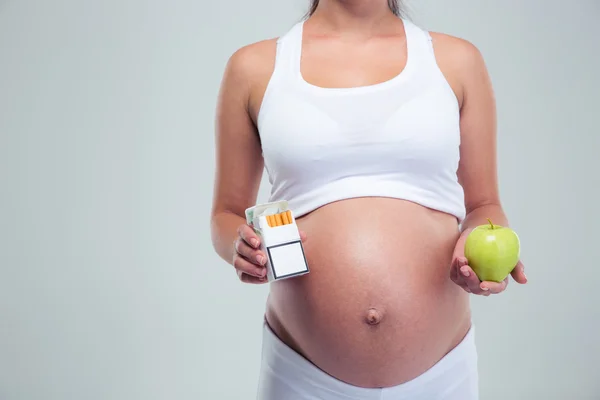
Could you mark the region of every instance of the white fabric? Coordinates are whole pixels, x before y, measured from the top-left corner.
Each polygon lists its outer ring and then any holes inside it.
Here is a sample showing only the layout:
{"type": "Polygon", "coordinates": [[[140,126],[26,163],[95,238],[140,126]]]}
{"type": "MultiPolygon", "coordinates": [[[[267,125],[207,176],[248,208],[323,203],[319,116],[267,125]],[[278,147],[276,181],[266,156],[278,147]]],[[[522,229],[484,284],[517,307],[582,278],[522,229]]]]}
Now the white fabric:
{"type": "Polygon", "coordinates": [[[408,52],[406,67],[399,75],[383,83],[353,88],[321,88],[308,83],[301,75],[300,66],[304,21],[300,22],[278,40],[275,68],[268,85],[258,117],[258,125],[266,168],[272,188],[269,201],[287,200],[297,218],[329,202],[355,197],[375,196],[399,198],[454,215],[461,222],[465,215],[464,195],[456,174],[459,161],[460,129],[459,124],[460,112],[456,97],[437,64],[429,34],[409,21],[404,20],[408,52]]]}
{"type": "Polygon", "coordinates": [[[474,336],[474,327],[472,327],[461,343],[457,346],[431,368],[415,379],[397,386],[386,388],[365,388],[353,386],[339,380],[324,372],[281,341],[265,322],[263,333],[263,348],[257,400],[478,400],[478,386],[477,355],[474,336]]]}

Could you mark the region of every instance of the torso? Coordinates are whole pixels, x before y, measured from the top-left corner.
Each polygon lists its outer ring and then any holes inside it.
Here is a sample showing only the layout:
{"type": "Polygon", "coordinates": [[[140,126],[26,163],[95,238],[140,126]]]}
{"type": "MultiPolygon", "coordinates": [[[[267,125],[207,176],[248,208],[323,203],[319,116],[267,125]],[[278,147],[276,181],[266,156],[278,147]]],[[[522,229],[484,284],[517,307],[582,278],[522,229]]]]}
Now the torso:
{"type": "Polygon", "coordinates": [[[402,200],[377,198],[360,198],[333,203],[316,210],[298,221],[299,227],[308,234],[305,250],[311,271],[308,275],[272,283],[266,316],[269,324],[282,340],[326,372],[345,382],[364,387],[379,387],[394,386],[420,375],[460,342],[470,326],[468,296],[449,279],[451,255],[458,236],[456,221],[453,217],[402,200]],[[351,222],[348,215],[354,215],[351,222]]]}
{"type": "MultiPolygon", "coordinates": [[[[463,338],[470,326],[469,300],[466,294],[448,278],[452,252],[459,235],[457,219],[451,215],[404,200],[378,197],[362,197],[329,203],[299,218],[298,226],[308,234],[305,250],[311,272],[307,275],[272,283],[266,313],[267,322],[283,341],[327,373],[345,382],[362,387],[383,387],[397,385],[416,377],[435,364],[463,338]]],[[[306,34],[302,66],[302,77],[315,86],[330,87],[347,87],[362,86],[389,80],[403,68],[406,61],[402,51],[385,57],[381,55],[387,41],[401,42],[400,36],[384,38],[363,46],[349,46],[323,38],[312,38],[306,34]]],[[[275,40],[254,45],[255,69],[248,106],[250,114],[257,125],[262,102],[275,62],[275,40]]],[[[460,83],[455,74],[451,51],[445,48],[446,36],[433,34],[438,62],[460,105],[462,96],[460,83]]]]}

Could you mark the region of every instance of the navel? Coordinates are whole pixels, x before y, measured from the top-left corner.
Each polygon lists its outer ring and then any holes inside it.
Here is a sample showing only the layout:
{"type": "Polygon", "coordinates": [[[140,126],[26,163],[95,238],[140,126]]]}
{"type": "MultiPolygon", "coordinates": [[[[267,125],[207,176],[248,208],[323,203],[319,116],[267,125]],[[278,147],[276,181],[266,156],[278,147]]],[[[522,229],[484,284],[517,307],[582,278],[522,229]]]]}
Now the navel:
{"type": "Polygon", "coordinates": [[[369,325],[378,325],[381,321],[383,317],[382,313],[375,308],[370,308],[367,312],[366,316],[365,317],[366,323],[369,325]]]}

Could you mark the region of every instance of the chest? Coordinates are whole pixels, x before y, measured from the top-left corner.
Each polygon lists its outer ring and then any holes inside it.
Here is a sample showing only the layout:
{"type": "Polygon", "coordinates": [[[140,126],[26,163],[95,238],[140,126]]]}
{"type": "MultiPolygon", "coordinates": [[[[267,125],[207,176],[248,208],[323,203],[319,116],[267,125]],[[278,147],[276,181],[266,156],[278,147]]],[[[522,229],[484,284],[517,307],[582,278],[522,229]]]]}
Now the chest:
{"type": "Polygon", "coordinates": [[[392,79],[401,73],[405,66],[407,60],[405,39],[389,38],[379,38],[358,44],[351,42],[342,42],[335,40],[304,40],[300,66],[301,74],[304,80],[315,86],[327,88],[344,88],[366,86],[380,83],[392,79]],[[393,48],[397,51],[389,51],[393,48]]]}
{"type": "Polygon", "coordinates": [[[324,175],[329,171],[341,171],[348,175],[396,173],[400,171],[418,171],[435,174],[438,170],[457,167],[460,141],[459,113],[452,91],[422,90],[423,86],[418,85],[413,89],[405,85],[402,91],[381,92],[376,91],[358,96],[341,94],[319,96],[301,91],[282,91],[277,97],[278,101],[270,104],[269,113],[263,120],[260,129],[262,147],[266,166],[273,173],[281,173],[287,176],[318,176],[318,170],[324,175]]]}

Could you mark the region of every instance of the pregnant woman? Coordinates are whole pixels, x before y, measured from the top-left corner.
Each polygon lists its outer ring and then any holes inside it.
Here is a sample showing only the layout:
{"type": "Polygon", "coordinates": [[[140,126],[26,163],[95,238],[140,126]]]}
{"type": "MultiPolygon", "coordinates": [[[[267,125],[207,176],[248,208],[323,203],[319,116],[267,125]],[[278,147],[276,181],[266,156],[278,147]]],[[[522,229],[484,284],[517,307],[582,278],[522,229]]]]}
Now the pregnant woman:
{"type": "MultiPolygon", "coordinates": [[[[258,400],[419,399],[470,400],[478,398],[477,356],[469,306],[469,294],[486,296],[504,291],[509,282],[480,282],[463,255],[464,242],[471,229],[490,220],[499,225],[509,224],[499,201],[496,171],[496,129],[495,102],[486,67],[478,50],[466,40],[423,30],[403,16],[400,3],[384,0],[313,0],[310,15],[277,39],[263,41],[240,49],[228,61],[218,102],[216,142],[216,174],[211,226],[214,247],[220,256],[234,266],[240,281],[250,284],[266,283],[265,255],[259,250],[259,238],[245,222],[244,210],[255,204],[264,168],[272,186],[270,201],[286,200],[296,215],[311,273],[271,283],[265,316],[258,400]]],[[[515,282],[527,282],[520,261],[511,274],[515,282]]]]}

